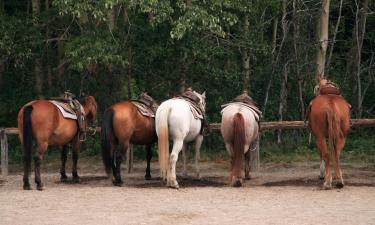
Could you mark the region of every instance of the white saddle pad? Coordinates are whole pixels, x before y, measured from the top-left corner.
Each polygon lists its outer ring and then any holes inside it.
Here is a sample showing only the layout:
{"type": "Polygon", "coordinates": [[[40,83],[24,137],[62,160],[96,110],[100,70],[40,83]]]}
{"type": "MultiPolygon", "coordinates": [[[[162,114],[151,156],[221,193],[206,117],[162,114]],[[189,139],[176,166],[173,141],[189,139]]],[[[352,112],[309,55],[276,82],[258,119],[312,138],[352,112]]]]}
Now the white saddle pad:
{"type": "Polygon", "coordinates": [[[59,109],[63,116],[65,118],[77,120],[77,116],[74,112],[70,111],[68,111],[60,105],[66,103],[62,103],[57,101],[51,100],[50,102],[53,104],[59,109]]]}

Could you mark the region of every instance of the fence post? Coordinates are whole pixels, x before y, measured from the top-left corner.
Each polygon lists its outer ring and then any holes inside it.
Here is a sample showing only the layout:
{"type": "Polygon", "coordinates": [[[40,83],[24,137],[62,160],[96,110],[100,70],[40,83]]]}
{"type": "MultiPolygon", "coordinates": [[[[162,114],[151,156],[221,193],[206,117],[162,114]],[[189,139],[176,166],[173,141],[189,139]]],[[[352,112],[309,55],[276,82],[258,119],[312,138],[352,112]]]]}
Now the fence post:
{"type": "Polygon", "coordinates": [[[128,149],[126,153],[126,159],[127,173],[132,173],[133,169],[133,159],[134,155],[133,150],[133,146],[134,145],[130,144],[128,149]]]}
{"type": "Polygon", "coordinates": [[[1,172],[2,176],[7,176],[8,174],[8,145],[7,136],[5,132],[5,129],[1,129],[0,131],[1,147],[1,172]]]}

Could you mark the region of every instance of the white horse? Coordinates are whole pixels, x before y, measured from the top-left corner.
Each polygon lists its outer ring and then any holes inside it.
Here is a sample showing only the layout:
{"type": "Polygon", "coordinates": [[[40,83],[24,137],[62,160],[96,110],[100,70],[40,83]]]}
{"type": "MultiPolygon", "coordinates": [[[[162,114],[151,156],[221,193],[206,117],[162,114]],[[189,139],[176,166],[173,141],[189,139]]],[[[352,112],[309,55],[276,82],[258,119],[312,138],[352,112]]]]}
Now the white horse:
{"type": "MultiPolygon", "coordinates": [[[[192,113],[189,104],[186,100],[174,98],[176,99],[170,99],[162,103],[157,110],[155,118],[156,127],[156,131],[158,138],[159,162],[161,175],[163,180],[167,179],[167,186],[175,188],[180,188],[176,179],[176,163],[178,160],[178,155],[181,150],[185,149],[187,143],[190,142],[195,141],[195,151],[196,155],[195,160],[195,164],[197,176],[199,177],[199,167],[198,163],[200,155],[200,148],[204,137],[200,134],[202,123],[200,119],[196,119],[192,113]],[[173,149],[169,158],[169,137],[173,142],[173,149]]],[[[194,92],[200,99],[200,108],[205,110],[205,92],[201,94],[194,92]]]]}
{"type": "Polygon", "coordinates": [[[242,165],[244,156],[245,154],[245,179],[250,179],[250,151],[257,149],[259,137],[258,133],[259,131],[259,124],[258,126],[259,115],[251,108],[242,103],[230,103],[222,110],[221,133],[223,137],[227,151],[231,157],[231,178],[232,186],[238,187],[242,185],[242,165]]]}

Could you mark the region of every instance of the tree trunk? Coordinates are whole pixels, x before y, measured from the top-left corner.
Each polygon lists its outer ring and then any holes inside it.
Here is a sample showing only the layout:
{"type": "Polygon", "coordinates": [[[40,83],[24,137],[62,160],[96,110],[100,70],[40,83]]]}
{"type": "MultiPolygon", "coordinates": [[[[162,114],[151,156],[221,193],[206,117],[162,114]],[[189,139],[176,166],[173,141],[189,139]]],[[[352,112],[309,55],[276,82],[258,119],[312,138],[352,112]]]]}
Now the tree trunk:
{"type": "MultiPolygon", "coordinates": [[[[250,94],[249,78],[250,80],[250,58],[249,49],[245,46],[243,46],[241,51],[242,55],[242,65],[243,91],[248,91],[250,94]]],[[[245,13],[242,17],[242,27],[243,39],[243,43],[247,43],[247,41],[249,33],[249,22],[248,15],[245,13]]]]}
{"type": "Polygon", "coordinates": [[[317,74],[320,78],[324,78],[325,76],[325,64],[326,52],[328,44],[328,35],[329,15],[329,8],[330,0],[322,0],[322,9],[320,22],[319,31],[319,48],[317,56],[317,62],[316,60],[317,66],[317,74]]]}
{"type": "Polygon", "coordinates": [[[128,92],[128,99],[131,99],[132,97],[131,85],[132,71],[132,51],[131,47],[129,47],[128,54],[129,65],[128,66],[128,74],[127,78],[128,92]]]}
{"type": "Polygon", "coordinates": [[[340,24],[342,11],[343,0],[340,0],[339,13],[335,28],[334,35],[333,33],[333,38],[331,42],[332,43],[330,49],[328,59],[326,65],[326,77],[328,80],[329,75],[330,65],[332,57],[332,55],[336,39],[337,33],[338,33],[338,29],[340,24]]]}
{"type": "MultiPolygon", "coordinates": [[[[279,121],[283,121],[283,115],[286,110],[287,98],[287,85],[288,73],[289,73],[288,69],[288,65],[289,61],[284,63],[283,76],[281,79],[280,97],[279,102],[279,108],[278,112],[279,116],[279,121]]],[[[287,1],[289,0],[283,0],[282,9],[283,9],[282,20],[282,27],[283,39],[282,44],[285,39],[287,35],[288,31],[289,23],[287,19],[287,1]]],[[[278,132],[278,143],[281,143],[281,136],[282,132],[281,128],[278,132]]],[[[278,60],[279,54],[276,60],[278,60]]]]}
{"type": "MultiPolygon", "coordinates": [[[[283,78],[281,83],[280,100],[278,113],[279,115],[279,121],[283,121],[283,115],[285,111],[286,113],[287,99],[287,86],[289,69],[288,68],[288,62],[284,65],[283,78]]],[[[281,141],[281,137],[282,131],[280,128],[278,131],[278,141],[277,141],[280,145],[281,141]]]]}
{"type": "Polygon", "coordinates": [[[108,10],[107,15],[107,22],[109,30],[112,32],[115,27],[116,12],[116,8],[114,5],[112,8],[108,10]]]}
{"type": "Polygon", "coordinates": [[[187,50],[183,50],[183,58],[182,56],[180,64],[181,66],[181,73],[180,71],[181,76],[179,80],[179,93],[181,94],[185,91],[187,87],[186,82],[186,77],[188,69],[188,63],[187,61],[188,55],[186,51],[187,50]]]}
{"type": "Polygon", "coordinates": [[[268,102],[269,94],[271,88],[273,77],[274,71],[275,73],[276,63],[275,59],[276,51],[276,46],[277,34],[278,22],[277,18],[274,18],[273,28],[272,43],[272,52],[271,57],[272,67],[270,77],[267,86],[264,101],[262,109],[263,117],[265,117],[266,113],[266,107],[268,102]]]}
{"type": "Polygon", "coordinates": [[[57,68],[58,74],[59,88],[60,90],[58,91],[62,92],[66,90],[67,89],[65,73],[65,64],[63,60],[64,56],[64,45],[62,40],[60,38],[57,43],[58,50],[58,70],[57,68]]]}
{"type": "Polygon", "coordinates": [[[293,28],[293,42],[295,61],[296,71],[298,82],[298,99],[300,110],[300,116],[301,120],[304,120],[305,116],[305,108],[303,96],[303,83],[304,77],[301,73],[300,70],[298,46],[299,30],[299,18],[298,14],[299,0],[293,0],[293,28]]]}
{"type": "MultiPolygon", "coordinates": [[[[38,52],[36,53],[34,69],[35,79],[35,90],[38,97],[39,98],[43,98],[43,65],[42,60],[40,57],[40,53],[38,52]]],[[[32,0],[33,23],[35,25],[33,26],[38,26],[39,15],[40,11],[40,0],[32,0]]]]}
{"type": "Polygon", "coordinates": [[[362,106],[363,99],[362,94],[361,71],[361,59],[363,42],[365,34],[367,16],[368,8],[368,0],[361,0],[360,3],[356,2],[357,6],[356,14],[355,37],[356,43],[355,47],[356,51],[356,61],[355,70],[357,85],[357,96],[356,113],[356,117],[359,118],[362,116],[363,107],[362,106]]]}

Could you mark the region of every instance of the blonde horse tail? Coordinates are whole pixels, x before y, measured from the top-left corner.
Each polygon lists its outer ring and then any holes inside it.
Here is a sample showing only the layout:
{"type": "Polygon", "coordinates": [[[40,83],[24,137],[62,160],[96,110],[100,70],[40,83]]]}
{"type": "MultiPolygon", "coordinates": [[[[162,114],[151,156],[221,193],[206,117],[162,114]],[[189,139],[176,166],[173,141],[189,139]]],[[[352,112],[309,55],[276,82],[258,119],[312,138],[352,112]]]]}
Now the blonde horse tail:
{"type": "Polygon", "coordinates": [[[340,137],[342,137],[342,131],[340,125],[340,118],[338,117],[336,107],[334,103],[331,103],[327,113],[328,133],[328,147],[331,157],[333,157],[333,163],[336,164],[336,154],[335,147],[337,142],[340,137]]]}
{"type": "Polygon", "coordinates": [[[232,166],[232,176],[240,177],[241,172],[242,168],[244,153],[245,139],[246,141],[245,132],[245,122],[243,117],[241,113],[236,113],[234,116],[233,120],[234,124],[234,133],[233,148],[233,152],[231,164],[232,166]]]}
{"type": "Polygon", "coordinates": [[[159,114],[158,123],[156,127],[158,136],[158,144],[159,162],[161,178],[162,177],[164,181],[167,177],[167,173],[169,161],[169,138],[168,123],[168,119],[170,111],[170,107],[168,105],[168,107],[161,109],[159,114]]]}

